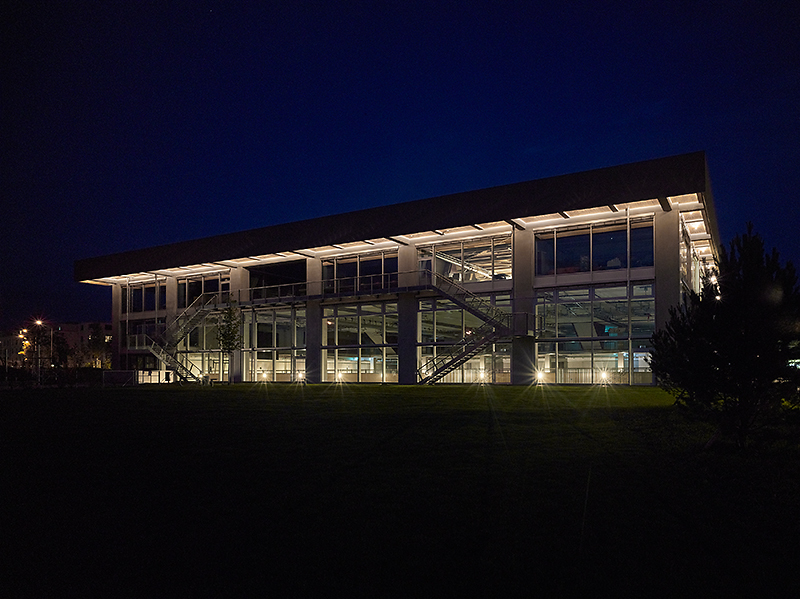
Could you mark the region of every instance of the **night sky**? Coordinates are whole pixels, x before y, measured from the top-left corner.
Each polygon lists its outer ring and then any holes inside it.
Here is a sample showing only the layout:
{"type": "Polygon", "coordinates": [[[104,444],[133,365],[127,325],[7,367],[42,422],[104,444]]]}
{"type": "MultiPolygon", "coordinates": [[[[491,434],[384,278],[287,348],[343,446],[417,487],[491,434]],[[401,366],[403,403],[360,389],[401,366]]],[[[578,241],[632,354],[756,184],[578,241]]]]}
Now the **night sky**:
{"type": "Polygon", "coordinates": [[[16,329],[33,316],[57,321],[110,319],[110,290],[72,282],[73,264],[78,259],[324,215],[705,149],[724,243],[750,222],[786,258],[800,264],[800,229],[797,205],[800,177],[800,8],[757,2],[673,2],[656,9],[631,9],[639,3],[560,2],[548,10],[532,2],[302,2],[30,2],[6,2],[2,14],[2,268],[0,272],[0,329],[16,329]]]}

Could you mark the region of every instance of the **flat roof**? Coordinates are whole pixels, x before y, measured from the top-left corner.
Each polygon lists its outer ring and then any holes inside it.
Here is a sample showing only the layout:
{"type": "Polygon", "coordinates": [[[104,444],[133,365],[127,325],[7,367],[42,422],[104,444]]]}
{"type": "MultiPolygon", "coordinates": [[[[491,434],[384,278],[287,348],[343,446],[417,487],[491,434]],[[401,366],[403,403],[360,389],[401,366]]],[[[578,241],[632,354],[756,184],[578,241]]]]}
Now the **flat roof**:
{"type": "Polygon", "coordinates": [[[579,210],[696,193],[703,195],[710,217],[713,239],[718,239],[705,153],[701,151],[691,153],[522,182],[389,205],[135,250],[76,261],[74,269],[75,280],[84,281],[129,273],[163,270],[193,264],[213,263],[330,245],[340,245],[364,240],[393,238],[420,232],[579,210]]]}

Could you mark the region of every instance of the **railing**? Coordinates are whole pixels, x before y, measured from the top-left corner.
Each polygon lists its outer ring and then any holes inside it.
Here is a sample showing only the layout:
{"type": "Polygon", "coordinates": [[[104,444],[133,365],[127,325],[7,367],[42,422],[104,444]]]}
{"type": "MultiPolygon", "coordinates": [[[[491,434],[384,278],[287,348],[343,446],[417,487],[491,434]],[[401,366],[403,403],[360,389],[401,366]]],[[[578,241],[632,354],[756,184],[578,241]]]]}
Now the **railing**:
{"type": "Polygon", "coordinates": [[[162,339],[165,347],[174,348],[199,322],[207,313],[221,305],[226,305],[230,302],[229,293],[213,292],[211,293],[204,293],[199,296],[165,329],[162,339]]]}
{"type": "MultiPolygon", "coordinates": [[[[474,301],[470,300],[470,306],[484,312],[494,313],[498,310],[483,298],[479,298],[446,276],[426,270],[409,271],[364,275],[317,281],[300,282],[244,289],[236,292],[236,299],[242,304],[250,302],[257,303],[276,303],[296,301],[303,301],[311,297],[329,298],[388,293],[434,287],[447,294],[459,297],[476,297],[474,301]]],[[[501,324],[505,315],[500,315],[496,317],[501,324]]]]}
{"type": "Polygon", "coordinates": [[[152,339],[148,349],[171,370],[175,372],[177,376],[184,380],[198,382],[201,380],[202,372],[197,366],[190,362],[186,365],[181,362],[173,355],[152,339]]]}
{"type": "Polygon", "coordinates": [[[420,271],[420,279],[438,290],[465,309],[482,319],[483,321],[510,332],[512,328],[512,315],[504,310],[493,305],[484,297],[479,296],[459,285],[451,279],[440,274],[429,271],[420,271]]]}
{"type": "Polygon", "coordinates": [[[473,330],[471,335],[463,339],[457,344],[448,348],[438,348],[436,357],[430,359],[417,370],[418,381],[422,384],[432,384],[438,381],[476,355],[489,344],[503,337],[491,324],[486,323],[477,329],[473,330]]]}
{"type": "Polygon", "coordinates": [[[399,273],[383,273],[381,274],[375,274],[326,280],[322,282],[322,296],[338,296],[350,294],[374,294],[384,292],[397,291],[399,273]]]}
{"type": "Polygon", "coordinates": [[[273,286],[259,287],[240,291],[240,297],[244,294],[244,301],[257,302],[265,300],[270,301],[288,301],[300,297],[306,297],[308,294],[308,284],[304,282],[303,283],[285,284],[273,286]]]}
{"type": "MultiPolygon", "coordinates": [[[[336,297],[429,289],[435,290],[485,322],[469,337],[465,337],[462,342],[428,362],[418,372],[422,382],[434,382],[470,358],[492,341],[510,334],[512,330],[512,314],[493,305],[484,297],[478,296],[445,276],[428,270],[400,273],[387,273],[335,279],[318,282],[302,282],[238,290],[237,297],[241,303],[302,301],[310,296],[309,290],[318,291],[317,297],[336,297]],[[400,286],[401,279],[405,285],[400,286]]],[[[157,341],[146,335],[131,336],[128,343],[130,349],[131,343],[137,348],[146,348],[180,376],[192,380],[199,380],[201,372],[196,373],[179,362],[174,354],[179,342],[211,311],[230,304],[232,298],[229,292],[202,293],[167,327],[157,341]]]]}

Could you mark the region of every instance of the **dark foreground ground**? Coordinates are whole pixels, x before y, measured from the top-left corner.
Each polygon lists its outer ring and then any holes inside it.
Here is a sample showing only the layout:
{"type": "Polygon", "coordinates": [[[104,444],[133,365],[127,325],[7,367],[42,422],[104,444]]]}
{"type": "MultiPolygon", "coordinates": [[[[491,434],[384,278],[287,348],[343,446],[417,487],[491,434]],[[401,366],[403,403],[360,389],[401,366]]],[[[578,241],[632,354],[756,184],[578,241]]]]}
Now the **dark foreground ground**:
{"type": "Polygon", "coordinates": [[[437,387],[241,386],[0,391],[0,487],[4,597],[304,596],[611,596],[800,597],[800,454],[788,431],[769,431],[744,455],[725,443],[699,452],[711,430],[688,422],[671,407],[671,399],[654,389],[437,387]]]}

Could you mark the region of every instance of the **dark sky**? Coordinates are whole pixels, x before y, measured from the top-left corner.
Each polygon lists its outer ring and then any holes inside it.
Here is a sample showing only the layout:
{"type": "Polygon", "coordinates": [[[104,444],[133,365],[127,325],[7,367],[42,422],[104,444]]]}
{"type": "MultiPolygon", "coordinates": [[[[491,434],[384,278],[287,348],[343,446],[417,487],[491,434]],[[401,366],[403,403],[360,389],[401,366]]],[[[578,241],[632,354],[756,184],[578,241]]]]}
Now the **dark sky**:
{"type": "Polygon", "coordinates": [[[800,180],[800,8],[761,2],[672,2],[658,8],[632,8],[640,3],[557,2],[550,10],[531,2],[393,2],[221,2],[31,2],[5,2],[2,17],[2,268],[0,272],[0,329],[19,327],[26,318],[43,317],[56,321],[109,319],[109,290],[72,282],[73,263],[77,259],[352,210],[698,150],[707,151],[723,241],[744,230],[747,220],[785,257],[800,262],[797,198],[800,180]]]}

